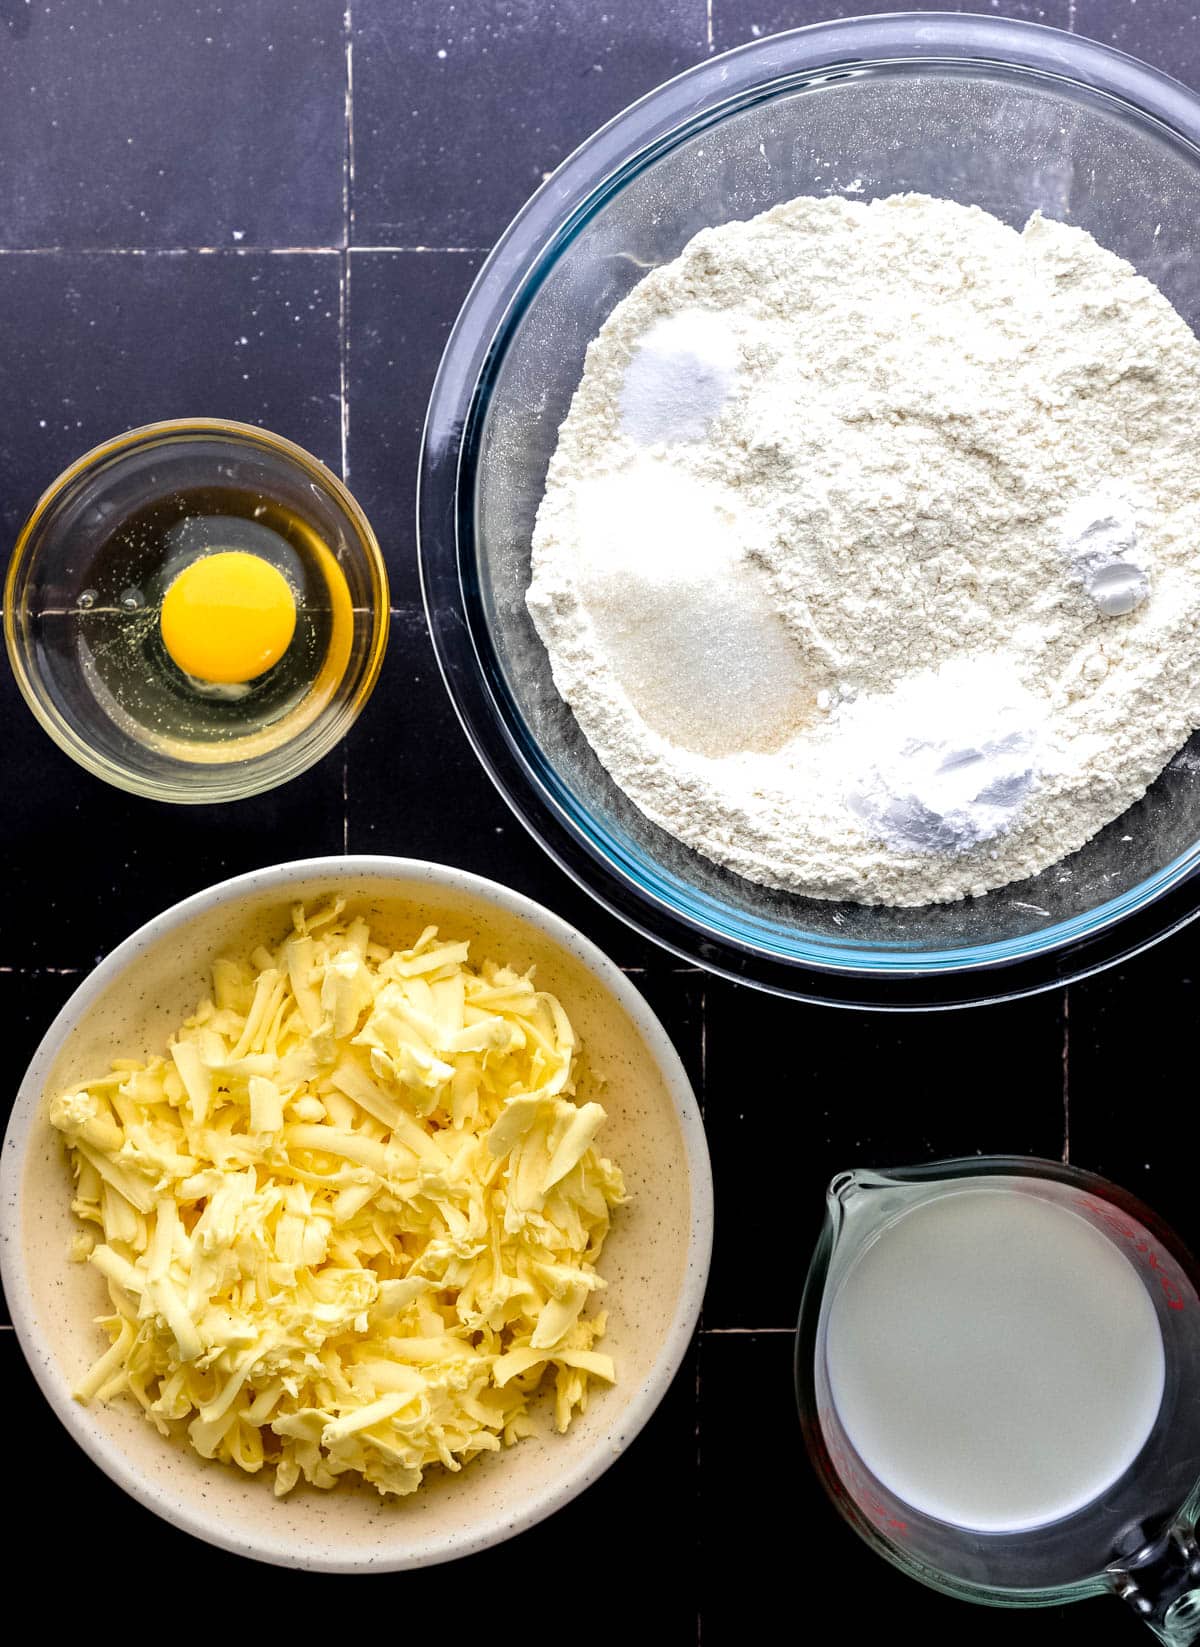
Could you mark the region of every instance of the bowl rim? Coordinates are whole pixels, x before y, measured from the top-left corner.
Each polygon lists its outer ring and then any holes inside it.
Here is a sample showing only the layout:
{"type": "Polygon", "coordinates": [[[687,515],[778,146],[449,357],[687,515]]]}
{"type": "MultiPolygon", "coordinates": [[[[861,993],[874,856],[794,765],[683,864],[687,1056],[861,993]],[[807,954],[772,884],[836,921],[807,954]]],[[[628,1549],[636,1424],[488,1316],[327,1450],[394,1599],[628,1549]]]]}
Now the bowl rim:
{"type": "Polygon", "coordinates": [[[706,1134],[692,1084],[670,1037],[650,1005],[612,959],[558,915],[519,892],[471,872],[425,860],[376,855],[330,856],[287,861],[226,879],[185,898],[142,925],[112,951],[77,986],[40,1041],[18,1090],[0,1152],[0,1266],[15,1335],[32,1373],[58,1419],[91,1460],[144,1507],[197,1538],[238,1555],[279,1565],[328,1572],[398,1571],[440,1563],[489,1548],[546,1519],[598,1479],[649,1421],[681,1366],[698,1322],[712,1254],[713,1188],[706,1134]],[[660,1070],[679,1122],[689,1182],[690,1226],[679,1291],[660,1351],[650,1373],[623,1406],[619,1449],[603,1431],[571,1470],[552,1475],[546,1487],[526,1497],[514,1512],[494,1512],[471,1537],[416,1535],[395,1554],[298,1559],[282,1539],[238,1540],[226,1532],[218,1511],[197,1498],[168,1514],[158,1489],[130,1461],[126,1453],[90,1423],[88,1409],[73,1400],[68,1383],[40,1345],[35,1329],[22,1235],[21,1184],[27,1150],[37,1123],[47,1073],[77,1021],[141,951],[200,915],[253,894],[316,879],[349,881],[358,877],[400,880],[461,892],[526,921],[582,962],[628,1015],[660,1070]]]}
{"type": "Polygon", "coordinates": [[[286,783],[322,759],[348,731],[367,702],[377,682],[386,651],[390,622],[389,580],[383,552],[367,516],[342,479],[304,446],[257,425],[214,417],[181,417],[144,423],[97,443],[61,471],[41,493],[22,525],[8,561],[3,587],[3,628],[8,660],[22,697],[45,732],[77,764],[114,787],[155,800],[181,804],[210,804],[246,798],[286,783]],[[271,755],[284,754],[289,747],[226,763],[214,763],[190,769],[207,780],[185,784],[138,777],[118,763],[98,756],[86,739],[53,707],[30,663],[22,632],[23,605],[18,586],[32,562],[34,540],[39,527],[74,487],[98,467],[153,442],[223,437],[247,445],[254,445],[288,461],[327,492],[344,517],[363,556],[372,592],[371,637],[351,695],[327,717],[328,705],[312,724],[323,731],[295,744],[299,757],[272,764],[271,755]]]}
{"type": "Polygon", "coordinates": [[[1059,987],[1138,952],[1200,914],[1200,905],[1144,921],[1200,872],[1200,840],[1128,892],[1018,938],[929,952],[879,945],[866,955],[830,940],[789,951],[709,923],[626,867],[603,826],[573,801],[530,733],[527,749],[509,721],[522,719],[506,696],[473,579],[473,442],[494,367],[527,300],[564,244],[605,198],[664,147],[759,97],[863,68],[934,67],[1003,71],[1070,85],[1130,110],[1200,156],[1200,94],[1117,49],[1052,27],[997,16],[910,11],[822,22],[749,42],[686,70],[623,110],[576,149],[523,206],[480,269],[450,333],[432,392],[423,433],[417,496],[418,559],[425,610],[443,683],[477,757],[515,815],[541,845],[591,896],[641,934],[695,964],[768,991],[833,1005],[891,1010],[979,1004],[1059,987]]]}

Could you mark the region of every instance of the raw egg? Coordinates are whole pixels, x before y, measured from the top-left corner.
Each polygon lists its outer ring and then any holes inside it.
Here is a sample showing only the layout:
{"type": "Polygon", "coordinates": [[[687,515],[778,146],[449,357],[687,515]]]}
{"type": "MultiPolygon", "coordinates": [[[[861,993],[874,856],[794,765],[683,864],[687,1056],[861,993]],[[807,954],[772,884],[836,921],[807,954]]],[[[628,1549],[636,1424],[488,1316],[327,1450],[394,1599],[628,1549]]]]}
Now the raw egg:
{"type": "Polygon", "coordinates": [[[170,658],[188,677],[213,684],[244,684],[264,674],[283,658],[294,635],[297,621],[296,600],[288,580],[278,568],[256,554],[240,550],[213,552],[189,563],[170,584],[162,603],[160,622],[162,639],[170,658]]]}

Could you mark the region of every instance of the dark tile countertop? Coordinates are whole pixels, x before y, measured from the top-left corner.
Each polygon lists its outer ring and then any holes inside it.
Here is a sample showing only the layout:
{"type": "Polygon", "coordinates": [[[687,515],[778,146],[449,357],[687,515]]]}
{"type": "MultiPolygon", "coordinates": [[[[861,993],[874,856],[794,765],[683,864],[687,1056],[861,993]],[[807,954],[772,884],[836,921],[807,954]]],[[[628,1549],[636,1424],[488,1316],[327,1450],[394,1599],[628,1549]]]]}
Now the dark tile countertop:
{"type": "MultiPolygon", "coordinates": [[[[261,423],[301,442],[347,476],[386,545],[396,606],[390,652],[378,692],[342,751],[284,790],[228,808],[162,808],[113,792],[75,768],[38,730],[3,671],[3,847],[10,870],[0,902],[0,1054],[10,1094],[48,1021],[85,971],[146,917],[215,879],[274,860],[325,852],[376,850],[443,859],[503,879],[564,913],[630,968],[678,1042],[703,1096],[718,1185],[718,1234],[703,1328],[671,1393],[640,1440],[585,1497],[518,1541],[458,1566],[359,1585],[254,1566],[191,1541],[125,1499],[67,1440],[33,1388],[10,1327],[0,1331],[10,1599],[52,1600],[48,1577],[69,1585],[72,1622],[135,1611],[139,1630],[178,1629],[180,1599],[218,1630],[344,1620],[344,1627],[480,1634],[475,1607],[557,1638],[727,1642],[760,1624],[844,1603],[852,1615],[828,1632],[854,1642],[912,1631],[927,1643],[1078,1643],[1140,1639],[1113,1603],[1005,1615],[940,1598],[878,1563],[828,1508],[803,1457],[790,1384],[791,1327],[828,1177],[845,1166],[993,1150],[1063,1157],[1116,1177],[1196,1240],[1190,1128],[1158,1067],[1196,1010],[1196,933],[1184,933],[1121,971],[1016,1005],[938,1017],[843,1015],[763,998],[672,962],[590,904],[516,824],[474,761],[438,681],[418,599],[412,519],[419,430],[441,343],[483,253],[543,175],[598,124],[678,69],[755,35],[864,8],[785,0],[0,0],[0,538],[9,543],[42,487],[81,450],[124,427],[169,415],[211,413],[261,423]],[[764,1136],[790,1139],[786,1171],[771,1198],[747,1188],[764,1136]],[[741,1248],[749,1220],[773,1271],[749,1282],[741,1248]]],[[[1200,85],[1200,29],[1192,0],[1009,0],[1000,9],[1101,37],[1200,85]]]]}

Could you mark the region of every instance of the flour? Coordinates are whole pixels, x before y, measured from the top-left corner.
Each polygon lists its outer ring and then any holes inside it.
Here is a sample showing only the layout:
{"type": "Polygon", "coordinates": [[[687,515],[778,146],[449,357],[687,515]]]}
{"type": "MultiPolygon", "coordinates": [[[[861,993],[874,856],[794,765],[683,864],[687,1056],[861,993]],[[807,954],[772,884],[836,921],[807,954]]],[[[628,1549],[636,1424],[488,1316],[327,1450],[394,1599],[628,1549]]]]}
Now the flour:
{"type": "Polygon", "coordinates": [[[1041,871],[1132,805],[1200,721],[1200,344],[1158,291],[1082,231],[1035,216],[1020,234],[978,209],[906,195],[872,203],[801,198],[750,221],[702,231],[674,263],[649,274],[614,312],[593,345],[551,464],[534,536],[529,608],[549,651],[555,681],[606,768],[646,815],[699,851],[751,879],[816,896],[909,905],[973,895],[1041,871]]]}

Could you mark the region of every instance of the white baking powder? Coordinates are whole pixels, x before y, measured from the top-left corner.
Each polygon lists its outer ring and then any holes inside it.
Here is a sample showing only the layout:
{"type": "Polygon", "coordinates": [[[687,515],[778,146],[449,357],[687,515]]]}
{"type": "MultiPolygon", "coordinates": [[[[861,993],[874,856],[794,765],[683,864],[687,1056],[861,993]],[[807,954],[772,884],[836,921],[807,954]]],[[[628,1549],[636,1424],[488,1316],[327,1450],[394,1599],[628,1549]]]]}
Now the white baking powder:
{"type": "Polygon", "coordinates": [[[838,741],[848,805],[876,837],[898,852],[961,853],[1006,833],[1021,815],[1046,759],[1040,746],[1045,708],[992,654],[984,654],[909,677],[889,693],[864,695],[841,717],[838,741]]]}
{"type": "Polygon", "coordinates": [[[1137,799],[1200,721],[1200,344],[1162,295],[1083,231],[1034,217],[1020,235],[980,209],[907,195],[870,203],[801,198],[753,220],[701,232],[674,263],[649,274],[616,309],[592,347],[552,462],[535,532],[529,602],[560,689],[606,768],[644,812],[689,845],[750,878],[817,896],[910,905],[971,895],[1038,872],[1080,845],[1137,799]]]}

